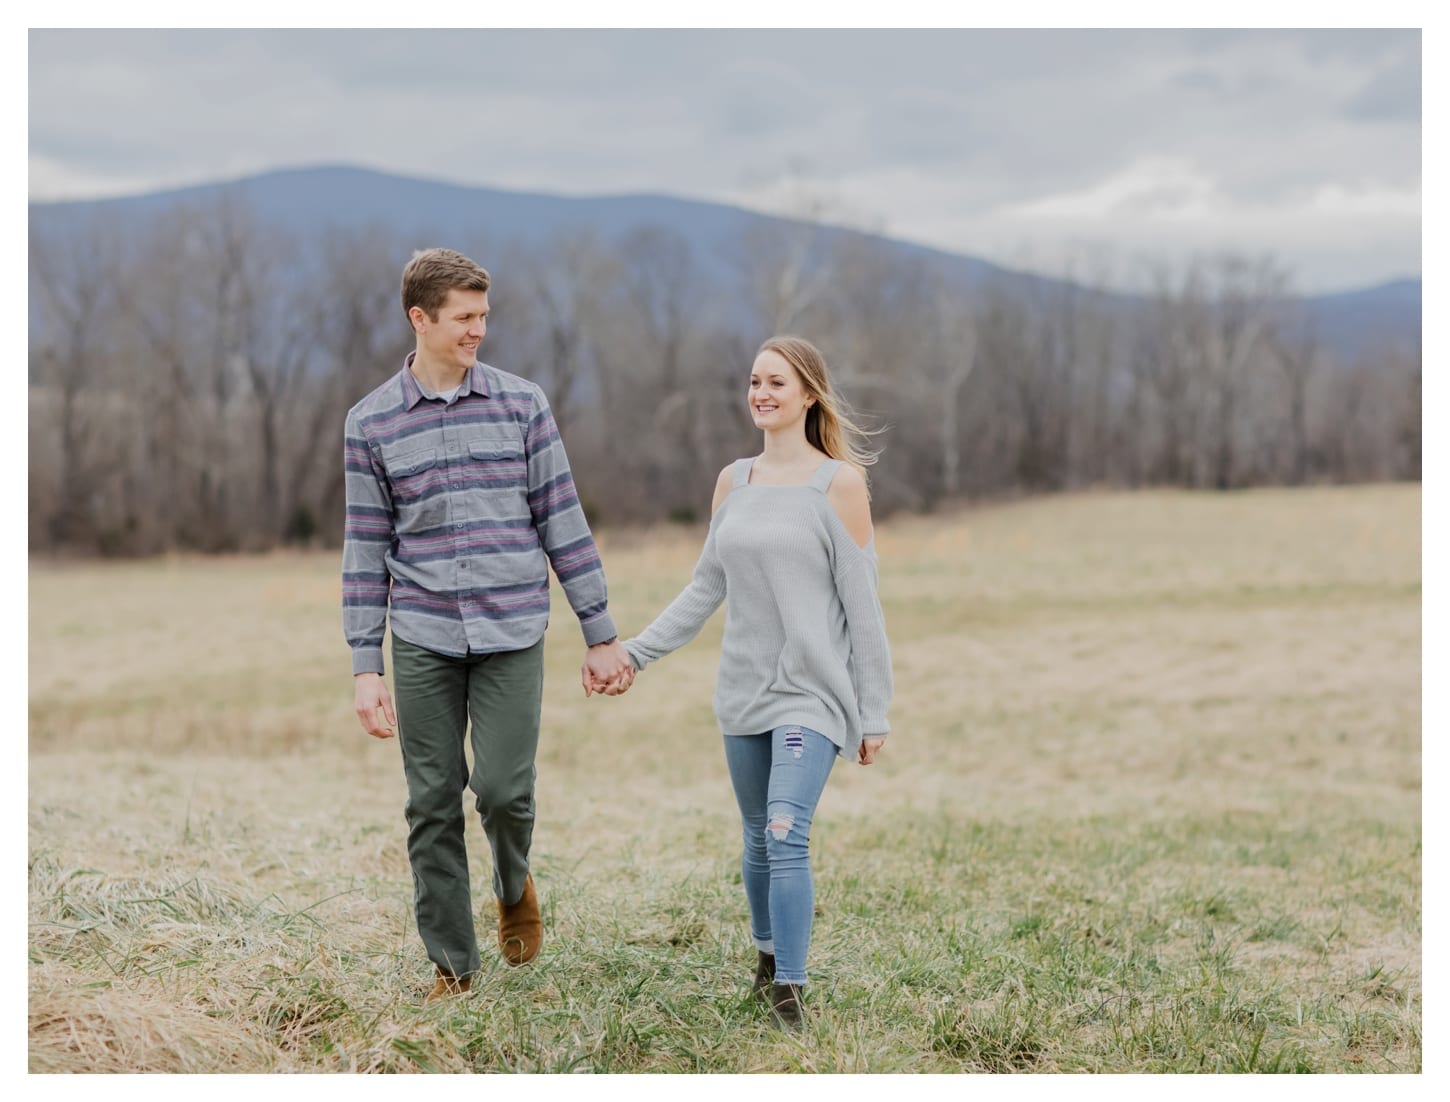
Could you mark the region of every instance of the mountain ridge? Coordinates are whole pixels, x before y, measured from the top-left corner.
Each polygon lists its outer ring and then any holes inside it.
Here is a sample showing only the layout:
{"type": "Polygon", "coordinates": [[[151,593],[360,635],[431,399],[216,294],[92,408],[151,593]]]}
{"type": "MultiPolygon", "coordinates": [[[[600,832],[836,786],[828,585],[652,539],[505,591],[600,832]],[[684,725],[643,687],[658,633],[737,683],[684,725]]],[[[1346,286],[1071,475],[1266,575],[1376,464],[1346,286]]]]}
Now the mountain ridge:
{"type": "MultiPolygon", "coordinates": [[[[444,241],[483,239],[497,244],[538,245],[562,231],[590,229],[611,241],[640,226],[653,225],[678,232],[716,279],[728,273],[728,258],[753,225],[793,230],[807,223],[787,216],[760,213],[718,202],[650,192],[600,196],[571,196],[535,191],[525,192],[414,177],[342,163],[282,168],[228,179],[100,199],[39,200],[28,203],[32,225],[62,226],[92,214],[159,215],[184,204],[232,195],[246,202],[260,217],[304,233],[325,225],[386,225],[395,233],[444,241]]],[[[1404,277],[1362,287],[1315,295],[1295,295],[1316,338],[1347,361],[1389,338],[1418,340],[1422,322],[1422,281],[1417,277],[1404,277]]],[[[1012,287],[1043,290],[1070,286],[1073,280],[1010,268],[970,255],[847,226],[814,223],[825,241],[857,236],[872,239],[907,256],[928,257],[967,287],[993,280],[1012,287]]],[[[1143,301],[1142,294],[1115,289],[1108,297],[1124,304],[1143,301]]]]}

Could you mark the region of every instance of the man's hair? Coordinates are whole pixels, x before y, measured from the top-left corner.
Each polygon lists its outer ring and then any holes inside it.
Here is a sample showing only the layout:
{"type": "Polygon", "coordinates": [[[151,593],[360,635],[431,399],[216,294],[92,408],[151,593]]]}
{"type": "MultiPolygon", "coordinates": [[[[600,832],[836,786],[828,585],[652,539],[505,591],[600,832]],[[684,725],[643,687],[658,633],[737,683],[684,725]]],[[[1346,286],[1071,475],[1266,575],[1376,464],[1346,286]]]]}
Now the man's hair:
{"type": "Polygon", "coordinates": [[[455,251],[443,247],[416,251],[403,270],[401,285],[401,301],[406,316],[413,306],[421,307],[432,321],[436,321],[450,290],[479,291],[487,292],[491,283],[488,272],[472,260],[455,251]]]}

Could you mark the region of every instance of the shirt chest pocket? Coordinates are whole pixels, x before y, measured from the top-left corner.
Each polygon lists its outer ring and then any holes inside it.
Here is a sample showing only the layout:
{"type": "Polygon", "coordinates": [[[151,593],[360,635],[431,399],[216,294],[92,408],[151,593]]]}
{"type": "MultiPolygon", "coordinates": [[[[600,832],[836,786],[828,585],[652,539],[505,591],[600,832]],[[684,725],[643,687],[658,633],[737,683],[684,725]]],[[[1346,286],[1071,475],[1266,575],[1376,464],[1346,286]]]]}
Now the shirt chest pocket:
{"type": "Polygon", "coordinates": [[[527,484],[527,463],[523,443],[515,437],[477,439],[469,443],[465,479],[470,486],[486,489],[525,491],[527,484]]]}
{"type": "Polygon", "coordinates": [[[441,477],[438,451],[434,449],[411,449],[394,453],[384,450],[381,457],[395,500],[414,500],[424,495],[441,477]]]}

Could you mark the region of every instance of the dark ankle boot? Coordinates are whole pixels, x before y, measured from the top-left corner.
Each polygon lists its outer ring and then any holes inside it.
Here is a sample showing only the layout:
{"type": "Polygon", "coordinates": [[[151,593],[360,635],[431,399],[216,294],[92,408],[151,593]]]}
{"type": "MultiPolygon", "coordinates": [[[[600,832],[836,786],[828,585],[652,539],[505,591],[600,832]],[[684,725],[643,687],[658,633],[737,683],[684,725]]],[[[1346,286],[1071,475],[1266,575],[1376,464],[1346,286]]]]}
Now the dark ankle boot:
{"type": "Polygon", "coordinates": [[[767,999],[767,994],[773,983],[775,972],[775,957],[773,953],[767,953],[757,950],[757,968],[752,986],[752,995],[764,1003],[767,999]]]}
{"type": "Polygon", "coordinates": [[[802,988],[798,984],[772,984],[772,1015],[775,1022],[779,1027],[789,1031],[799,1030],[802,1026],[804,1017],[802,988]]]}

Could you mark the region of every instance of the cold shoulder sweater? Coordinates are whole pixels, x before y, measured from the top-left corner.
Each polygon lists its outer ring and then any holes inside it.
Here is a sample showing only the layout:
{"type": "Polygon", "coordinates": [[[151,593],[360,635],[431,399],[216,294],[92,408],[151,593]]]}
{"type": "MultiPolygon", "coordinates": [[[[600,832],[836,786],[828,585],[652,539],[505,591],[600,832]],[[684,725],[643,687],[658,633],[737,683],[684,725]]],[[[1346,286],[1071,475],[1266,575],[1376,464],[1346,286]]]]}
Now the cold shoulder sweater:
{"type": "Polygon", "coordinates": [[[862,737],[885,736],[892,685],[890,656],[877,589],[877,563],[873,540],[863,549],[857,544],[825,495],[841,461],[825,460],[808,484],[793,486],[749,484],[753,460],[746,457],[733,464],[731,491],[715,512],[691,582],[642,633],[623,642],[637,670],[691,641],[723,600],[727,611],[713,708],[724,735],[754,735],[793,723],[818,731],[836,744],[840,755],[855,758],[862,737]]]}

